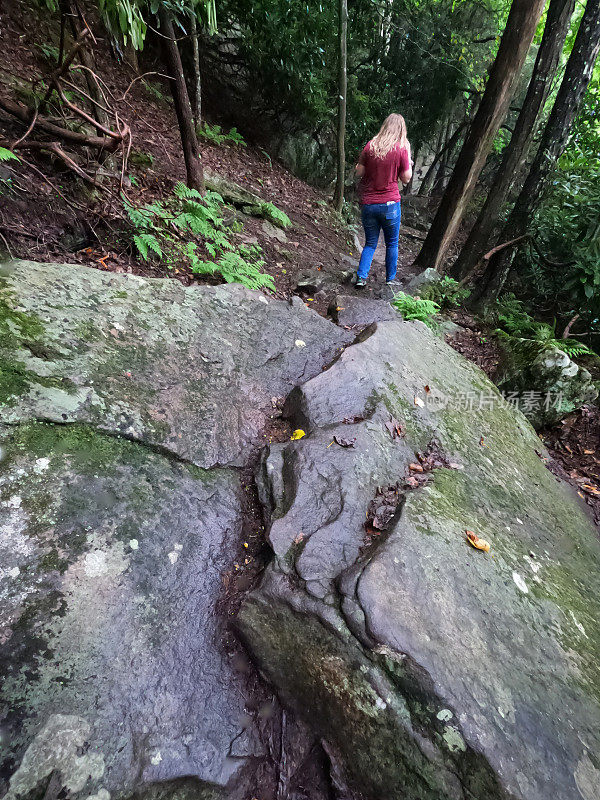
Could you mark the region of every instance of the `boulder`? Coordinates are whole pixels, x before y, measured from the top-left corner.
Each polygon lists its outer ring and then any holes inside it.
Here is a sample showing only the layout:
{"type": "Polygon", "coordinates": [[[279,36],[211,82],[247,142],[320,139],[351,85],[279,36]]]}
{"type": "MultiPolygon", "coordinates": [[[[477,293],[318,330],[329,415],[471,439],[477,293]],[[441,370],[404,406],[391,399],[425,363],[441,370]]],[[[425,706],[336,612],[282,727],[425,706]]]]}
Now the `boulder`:
{"type": "Polygon", "coordinates": [[[503,354],[497,380],[498,386],[522,411],[536,429],[555,424],[573,411],[598,398],[598,388],[594,385],[590,371],[577,365],[564,351],[542,342],[501,335],[498,340],[503,354]]]}
{"type": "Polygon", "coordinates": [[[541,443],[525,417],[506,403],[484,375],[419,322],[388,321],[373,326],[328,369],[291,393],[284,412],[308,433],[302,440],[270,446],[259,471],[260,497],[268,510],[274,559],[260,585],[244,602],[237,623],[246,645],[287,704],[311,725],[347,784],[370,800],[548,800],[592,800],[600,795],[600,644],[597,621],[600,610],[600,543],[582,500],[548,471],[541,443]],[[466,542],[466,529],[491,542],[491,553],[479,551],[466,542]],[[373,512],[385,521],[376,529],[373,512]]]}
{"type": "Polygon", "coordinates": [[[0,668],[3,676],[0,701],[1,761],[0,794],[11,800],[68,797],[73,800],[142,798],[149,800],[244,800],[256,792],[248,776],[268,763],[254,677],[236,663],[224,592],[232,584],[236,559],[243,560],[242,533],[248,502],[235,465],[245,466],[264,440],[262,430],[274,412],[273,401],[310,375],[318,374],[352,337],[297,301],[289,305],[236,285],[186,288],[175,281],[119,276],[76,265],[13,262],[0,269],[0,668]]]}
{"type": "Polygon", "coordinates": [[[433,268],[428,268],[411,278],[406,286],[406,294],[417,295],[424,289],[432,284],[437,283],[442,280],[442,275],[433,268]]]}
{"type": "Polygon", "coordinates": [[[258,195],[246,188],[210,170],[205,168],[204,173],[205,184],[206,188],[221,195],[225,202],[243,210],[247,215],[262,217],[279,227],[284,228],[289,227],[289,221],[286,223],[280,214],[275,213],[271,205],[258,195]]]}
{"type": "Polygon", "coordinates": [[[375,322],[397,319],[399,314],[386,300],[380,300],[370,297],[359,297],[352,295],[337,295],[330,304],[328,311],[330,315],[339,325],[351,327],[356,326],[365,327],[375,322]]]}
{"type": "Polygon", "coordinates": [[[272,413],[271,397],[284,396],[299,382],[319,373],[352,337],[308,308],[298,298],[290,305],[237,285],[183,287],[178,281],[114,275],[78,265],[44,264],[23,261],[10,264],[0,287],[0,363],[5,366],[0,382],[0,422],[13,424],[33,418],[61,423],[79,422],[166,450],[203,468],[219,465],[243,465],[248,457],[247,447],[259,444],[265,423],[272,413]]]}
{"type": "Polygon", "coordinates": [[[306,270],[300,274],[296,282],[295,291],[302,293],[314,293],[320,290],[326,285],[327,279],[327,275],[322,270],[314,269],[306,270]]]}

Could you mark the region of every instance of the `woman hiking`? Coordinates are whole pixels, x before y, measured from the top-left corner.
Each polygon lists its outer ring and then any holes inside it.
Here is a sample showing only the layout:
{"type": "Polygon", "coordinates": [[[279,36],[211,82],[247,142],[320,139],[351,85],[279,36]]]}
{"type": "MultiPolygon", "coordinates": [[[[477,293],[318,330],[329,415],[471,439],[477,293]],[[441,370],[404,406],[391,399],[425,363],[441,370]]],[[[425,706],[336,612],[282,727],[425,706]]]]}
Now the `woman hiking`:
{"type": "Polygon", "coordinates": [[[365,246],[362,252],[357,272],[356,287],[365,287],[381,229],[383,229],[386,248],[386,285],[394,282],[397,270],[399,230],[401,219],[401,207],[398,180],[407,185],[412,176],[411,157],[405,120],[400,114],[393,113],[387,117],[377,135],[367,143],[360,156],[356,169],[357,176],[361,178],[359,189],[362,222],[365,233],[365,246]]]}

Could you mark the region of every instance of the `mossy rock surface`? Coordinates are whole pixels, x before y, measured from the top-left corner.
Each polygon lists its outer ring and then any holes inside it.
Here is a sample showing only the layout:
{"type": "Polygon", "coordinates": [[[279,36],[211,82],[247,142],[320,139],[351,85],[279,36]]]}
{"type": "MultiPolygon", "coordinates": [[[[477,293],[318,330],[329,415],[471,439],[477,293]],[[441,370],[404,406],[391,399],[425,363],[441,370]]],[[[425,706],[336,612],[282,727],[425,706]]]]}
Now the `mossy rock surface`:
{"type": "Polygon", "coordinates": [[[296,300],[292,306],[236,284],[185,288],[179,281],[107,274],[85,266],[17,261],[3,266],[0,284],[0,421],[12,424],[38,418],[61,423],[84,422],[98,429],[156,446],[203,467],[245,463],[252,446],[261,441],[261,431],[272,412],[272,398],[286,395],[297,383],[318,373],[352,337],[296,300]]]}
{"type": "Polygon", "coordinates": [[[171,459],[137,443],[96,432],[88,426],[35,422],[2,428],[0,487],[0,561],[2,601],[0,660],[3,745],[0,759],[6,799],[43,797],[54,773],[71,798],[127,798],[134,795],[178,798],[181,779],[195,775],[198,797],[216,798],[247,758],[257,754],[258,743],[240,727],[245,692],[218,643],[223,634],[215,607],[241,526],[241,491],[237,474],[230,469],[204,470],[171,459]],[[233,762],[227,755],[237,736],[240,758],[233,762]]]}
{"type": "Polygon", "coordinates": [[[521,800],[592,800],[600,795],[600,635],[600,544],[586,507],[574,491],[547,471],[543,446],[525,417],[506,404],[485,375],[418,322],[380,322],[326,371],[291,393],[286,411],[309,434],[301,440],[271,447],[260,472],[261,495],[271,514],[270,540],[276,556],[262,583],[242,608],[238,625],[255,658],[286,699],[314,727],[349,783],[372,799],[419,800],[517,798],[521,800]],[[444,455],[445,465],[435,468],[426,487],[402,491],[389,529],[366,540],[365,517],[378,486],[389,486],[409,474],[430,441],[444,455]],[[490,542],[490,554],[475,550],[465,541],[467,528],[490,542]],[[387,426],[391,416],[403,424],[405,436],[393,439],[387,426]],[[355,439],[352,447],[341,447],[337,440],[355,439]]]}
{"type": "Polygon", "coordinates": [[[570,413],[595,400],[598,396],[598,390],[589,371],[576,363],[562,350],[543,342],[515,337],[502,333],[497,337],[503,355],[501,361],[497,381],[499,388],[507,394],[512,394],[515,402],[536,429],[555,424],[570,413]]]}

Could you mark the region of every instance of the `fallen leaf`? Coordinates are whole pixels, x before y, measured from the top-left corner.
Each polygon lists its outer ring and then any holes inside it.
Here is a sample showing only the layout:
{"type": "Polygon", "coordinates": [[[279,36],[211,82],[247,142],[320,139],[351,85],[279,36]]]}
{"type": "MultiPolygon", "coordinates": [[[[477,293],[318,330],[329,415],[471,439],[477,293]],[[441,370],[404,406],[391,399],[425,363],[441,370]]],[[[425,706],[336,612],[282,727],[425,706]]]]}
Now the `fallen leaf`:
{"type": "Polygon", "coordinates": [[[391,415],[389,421],[385,423],[385,427],[387,428],[392,438],[393,439],[405,436],[405,430],[403,425],[396,419],[391,415]]]}
{"type": "Polygon", "coordinates": [[[589,484],[583,484],[581,488],[585,491],[595,496],[600,497],[600,490],[597,488],[589,484]]]}
{"type": "Polygon", "coordinates": [[[429,385],[425,385],[424,390],[428,395],[431,391],[429,385]]]}
{"type": "Polygon", "coordinates": [[[408,468],[412,471],[421,473],[424,472],[424,467],[420,464],[414,463],[410,463],[408,468]]]}
{"type": "Polygon", "coordinates": [[[334,441],[342,447],[347,448],[353,447],[357,437],[351,438],[345,438],[334,436],[334,441]]]}
{"type": "Polygon", "coordinates": [[[414,400],[414,404],[419,407],[423,408],[425,404],[423,400],[419,397],[417,396],[415,396],[414,400]]]}
{"type": "Polygon", "coordinates": [[[490,552],[490,545],[487,541],[482,539],[476,535],[473,531],[467,530],[465,531],[467,540],[473,547],[479,550],[486,552],[490,552]]]}
{"type": "Polygon", "coordinates": [[[302,438],[306,435],[305,431],[301,429],[297,429],[295,430],[294,430],[290,438],[292,441],[301,439],[302,438]]]}
{"type": "Polygon", "coordinates": [[[590,449],[585,449],[584,452],[584,454],[588,455],[592,455],[596,452],[594,450],[590,449]]]}
{"type": "Polygon", "coordinates": [[[303,541],[304,537],[304,533],[300,533],[294,538],[293,542],[295,545],[299,544],[303,541]]]}
{"type": "Polygon", "coordinates": [[[486,446],[484,441],[484,437],[482,435],[479,442],[480,446],[484,447],[486,446]]]}

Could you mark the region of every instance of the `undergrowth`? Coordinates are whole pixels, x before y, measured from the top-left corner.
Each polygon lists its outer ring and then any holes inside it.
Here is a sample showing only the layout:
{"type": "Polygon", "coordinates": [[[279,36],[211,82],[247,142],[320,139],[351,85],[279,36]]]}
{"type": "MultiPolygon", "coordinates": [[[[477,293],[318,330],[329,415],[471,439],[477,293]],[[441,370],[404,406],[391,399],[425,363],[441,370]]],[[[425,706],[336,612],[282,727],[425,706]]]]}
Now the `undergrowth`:
{"type": "Polygon", "coordinates": [[[573,338],[556,338],[556,319],[552,325],[535,320],[527,311],[524,303],[511,293],[502,296],[497,302],[494,311],[494,318],[499,330],[514,337],[543,343],[558,348],[572,358],[584,355],[594,355],[593,351],[583,343],[573,338]]]}
{"type": "Polygon", "coordinates": [[[413,320],[418,320],[423,322],[432,329],[436,327],[436,323],[434,319],[435,315],[441,311],[440,306],[434,301],[408,295],[403,292],[398,292],[394,297],[391,304],[400,312],[406,321],[413,320]]]}
{"type": "Polygon", "coordinates": [[[230,143],[246,147],[246,142],[242,136],[235,127],[231,128],[229,133],[225,133],[219,125],[211,125],[205,122],[197,128],[197,135],[202,139],[218,146],[228,146],[230,143]]]}
{"type": "Polygon", "coordinates": [[[233,246],[222,218],[223,198],[215,192],[208,192],[204,195],[178,182],[171,197],[137,207],[125,200],[125,208],[132,226],[131,237],[139,256],[145,260],[153,259],[168,269],[187,264],[195,275],[220,275],[226,283],[238,282],[252,289],[274,289],[274,282],[271,276],[262,272],[264,261],[260,257],[262,250],[256,245],[233,246]],[[212,260],[202,257],[203,249],[212,260]]]}

